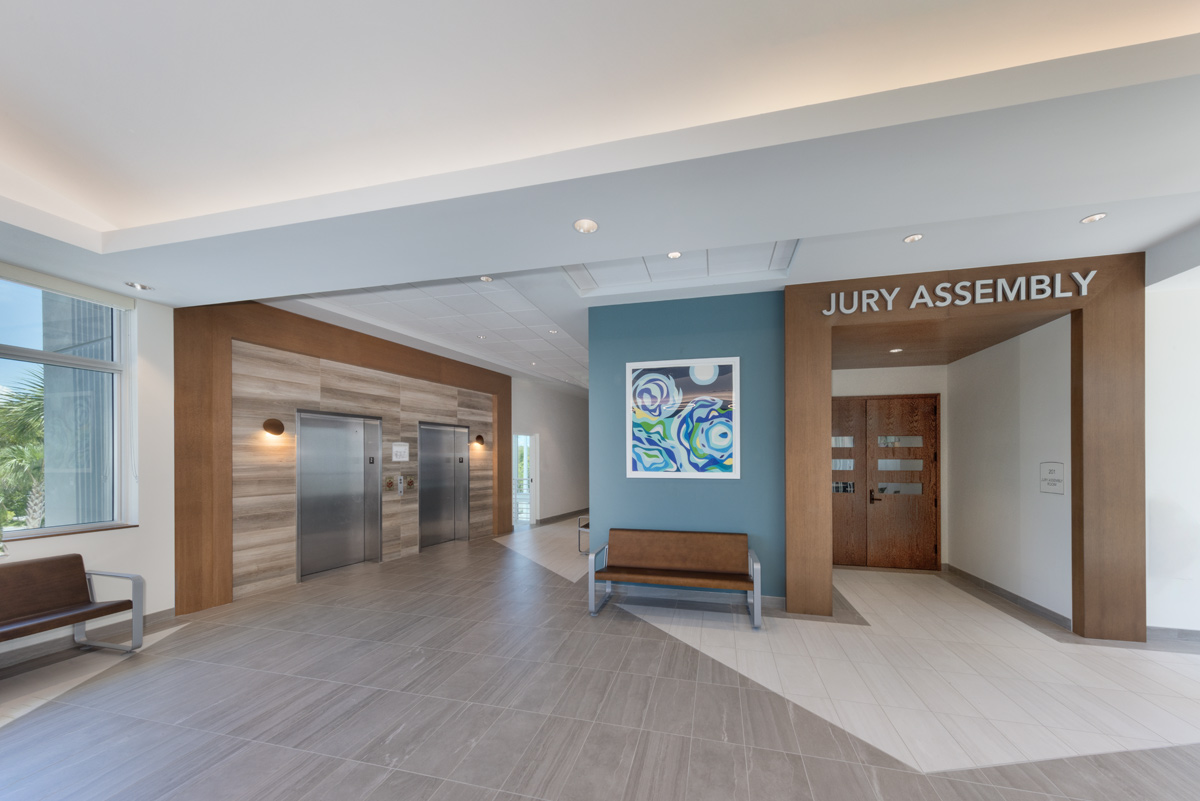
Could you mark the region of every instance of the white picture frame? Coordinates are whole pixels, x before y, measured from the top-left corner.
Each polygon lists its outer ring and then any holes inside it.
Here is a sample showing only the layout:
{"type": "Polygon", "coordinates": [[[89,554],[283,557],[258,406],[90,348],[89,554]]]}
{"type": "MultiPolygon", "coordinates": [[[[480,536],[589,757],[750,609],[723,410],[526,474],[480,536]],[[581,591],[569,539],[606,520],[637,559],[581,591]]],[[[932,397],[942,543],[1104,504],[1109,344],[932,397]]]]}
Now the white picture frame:
{"type": "Polygon", "coordinates": [[[625,429],[626,478],[740,479],[740,357],[722,357],[632,362],[625,365],[626,424],[625,429]]]}

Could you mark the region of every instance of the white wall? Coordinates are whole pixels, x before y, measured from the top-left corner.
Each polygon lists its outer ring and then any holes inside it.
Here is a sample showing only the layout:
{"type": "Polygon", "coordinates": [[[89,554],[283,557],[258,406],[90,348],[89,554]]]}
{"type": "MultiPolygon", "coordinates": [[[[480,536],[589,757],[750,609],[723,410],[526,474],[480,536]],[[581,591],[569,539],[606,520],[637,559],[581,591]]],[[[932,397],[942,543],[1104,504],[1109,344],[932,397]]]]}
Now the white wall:
{"type": "Polygon", "coordinates": [[[954,466],[954,491],[946,497],[953,532],[948,563],[1064,616],[1071,617],[1070,376],[1070,319],[1066,316],[1023,335],[950,364],[948,368],[948,386],[953,408],[950,453],[954,466]],[[1063,462],[1068,475],[1064,495],[1041,494],[1039,464],[1045,461],[1063,462]]]}
{"type": "Polygon", "coordinates": [[[514,435],[539,435],[539,508],[534,514],[542,520],[589,507],[588,460],[588,402],[587,397],[553,389],[547,384],[514,378],[512,385],[513,398],[512,431],[514,435]]]}
{"type": "MultiPolygon", "coordinates": [[[[13,561],[69,553],[81,553],[88,569],[138,573],[146,579],[146,613],[174,608],[174,436],[173,311],[169,307],[139,301],[135,310],[134,335],[137,349],[135,418],[136,435],[135,496],[137,527],[28,540],[6,540],[13,561]]],[[[97,580],[97,592],[101,599],[127,597],[128,583],[114,580],[97,580]]],[[[0,651],[21,647],[36,641],[31,637],[4,644],[0,651]]]]}
{"type": "Polygon", "coordinates": [[[952,491],[952,481],[949,419],[952,411],[948,402],[947,366],[919,366],[909,367],[836,370],[832,373],[833,397],[856,396],[923,394],[940,394],[940,493],[943,500],[941,504],[941,558],[943,562],[949,561],[948,549],[953,545],[949,532],[950,521],[946,499],[952,491]]]}
{"type": "Polygon", "coordinates": [[[1169,281],[1166,286],[1148,289],[1146,296],[1146,444],[1147,480],[1147,622],[1149,626],[1200,630],[1200,506],[1197,489],[1200,478],[1200,431],[1194,415],[1200,395],[1200,356],[1196,355],[1200,336],[1200,288],[1173,288],[1169,281]]]}

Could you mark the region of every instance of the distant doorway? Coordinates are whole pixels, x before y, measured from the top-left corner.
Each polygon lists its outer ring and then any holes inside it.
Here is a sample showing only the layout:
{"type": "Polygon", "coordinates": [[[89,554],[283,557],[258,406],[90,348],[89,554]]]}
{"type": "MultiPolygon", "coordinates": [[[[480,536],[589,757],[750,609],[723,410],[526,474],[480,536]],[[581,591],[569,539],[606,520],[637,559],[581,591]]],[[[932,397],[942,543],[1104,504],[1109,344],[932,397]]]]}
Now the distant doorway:
{"type": "Polygon", "coordinates": [[[513,436],[513,464],[512,468],[513,482],[513,525],[535,523],[539,517],[538,480],[538,436],[518,434],[513,436]]]}
{"type": "Polygon", "coordinates": [[[940,570],[939,467],[939,400],[937,395],[917,395],[913,396],[833,398],[832,420],[833,516],[833,563],[841,565],[940,570]]]}

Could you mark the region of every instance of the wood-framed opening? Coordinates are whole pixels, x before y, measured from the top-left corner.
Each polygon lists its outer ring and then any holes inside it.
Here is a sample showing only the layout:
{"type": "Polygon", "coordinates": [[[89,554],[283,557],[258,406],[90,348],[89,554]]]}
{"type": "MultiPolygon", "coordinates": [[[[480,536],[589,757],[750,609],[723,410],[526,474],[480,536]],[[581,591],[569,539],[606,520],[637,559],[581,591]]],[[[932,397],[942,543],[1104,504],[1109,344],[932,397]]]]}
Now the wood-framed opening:
{"type": "Polygon", "coordinates": [[[785,291],[786,539],[787,610],[791,612],[822,615],[832,614],[832,496],[829,490],[830,405],[836,353],[839,367],[944,365],[1068,314],[1071,318],[1072,629],[1084,637],[1144,641],[1146,633],[1144,395],[1145,356],[1144,253],[788,286],[785,291]],[[903,341],[903,353],[887,353],[903,341]]]}

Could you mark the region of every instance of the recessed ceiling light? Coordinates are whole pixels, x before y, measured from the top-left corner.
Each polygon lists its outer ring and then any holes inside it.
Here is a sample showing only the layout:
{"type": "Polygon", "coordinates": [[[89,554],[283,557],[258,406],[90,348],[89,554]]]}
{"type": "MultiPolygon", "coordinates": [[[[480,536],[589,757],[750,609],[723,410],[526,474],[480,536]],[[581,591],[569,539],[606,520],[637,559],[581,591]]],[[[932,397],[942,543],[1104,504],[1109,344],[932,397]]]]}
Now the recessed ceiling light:
{"type": "Polygon", "coordinates": [[[531,362],[531,366],[536,366],[537,363],[535,362],[531,362]]]}
{"type": "Polygon", "coordinates": [[[481,340],[485,340],[487,336],[483,335],[477,335],[477,338],[481,340]]]}
{"type": "Polygon", "coordinates": [[[137,282],[125,282],[125,285],[140,291],[152,291],[154,287],[137,282]]]}
{"type": "Polygon", "coordinates": [[[914,243],[919,241],[923,238],[923,234],[917,233],[905,237],[903,240],[904,243],[914,243]]]}
{"type": "Polygon", "coordinates": [[[574,227],[579,233],[588,234],[592,233],[598,230],[598,224],[593,220],[585,218],[574,221],[574,227]]]}
{"type": "Polygon", "coordinates": [[[1080,221],[1080,223],[1085,224],[1089,224],[1103,219],[1108,215],[1105,213],[1096,213],[1083,218],[1080,221]]]}
{"type": "Polygon", "coordinates": [[[481,282],[489,282],[489,283],[493,281],[493,278],[489,276],[485,275],[480,277],[481,282]]]}
{"type": "Polygon", "coordinates": [[[549,329],[549,333],[551,334],[555,334],[559,333],[559,330],[557,329],[549,329]]]}
{"type": "Polygon", "coordinates": [[[898,353],[903,351],[903,349],[901,348],[895,348],[888,351],[891,353],[898,353]]]}
{"type": "Polygon", "coordinates": [[[669,259],[677,259],[681,258],[682,252],[674,251],[667,254],[669,259]]]}

